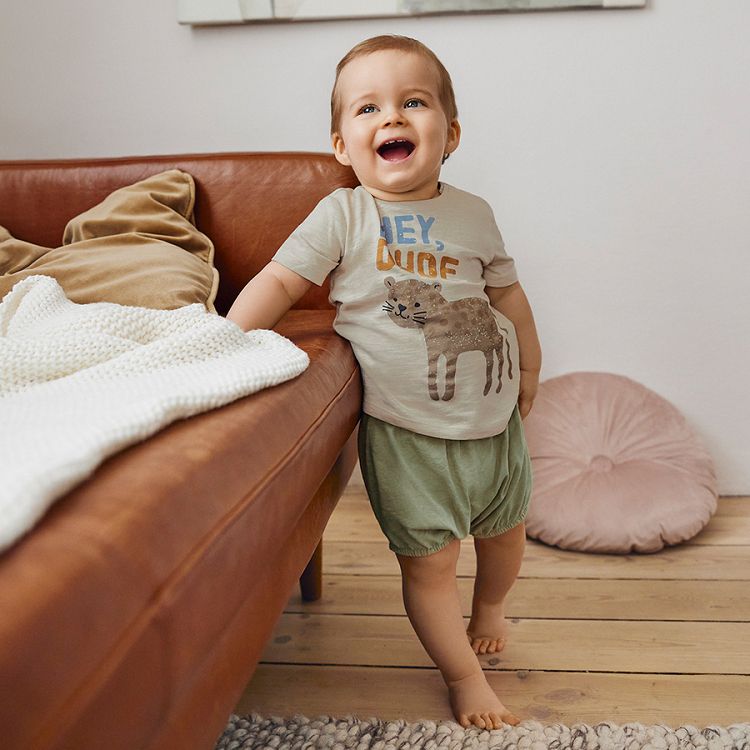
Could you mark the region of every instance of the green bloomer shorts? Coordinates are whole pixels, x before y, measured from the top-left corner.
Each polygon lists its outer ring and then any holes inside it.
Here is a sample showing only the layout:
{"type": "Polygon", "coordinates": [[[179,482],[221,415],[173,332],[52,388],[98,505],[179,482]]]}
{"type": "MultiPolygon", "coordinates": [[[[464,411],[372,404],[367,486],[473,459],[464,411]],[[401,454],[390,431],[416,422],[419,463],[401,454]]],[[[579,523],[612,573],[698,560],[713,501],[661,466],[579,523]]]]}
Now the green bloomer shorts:
{"type": "Polygon", "coordinates": [[[365,484],[374,513],[394,553],[406,556],[424,556],[438,551],[455,538],[462,539],[470,534],[476,537],[490,537],[504,533],[523,521],[527,512],[532,483],[531,465],[520,415],[516,407],[505,432],[483,439],[455,440],[425,436],[366,415],[362,417],[358,439],[360,464],[365,484]]]}

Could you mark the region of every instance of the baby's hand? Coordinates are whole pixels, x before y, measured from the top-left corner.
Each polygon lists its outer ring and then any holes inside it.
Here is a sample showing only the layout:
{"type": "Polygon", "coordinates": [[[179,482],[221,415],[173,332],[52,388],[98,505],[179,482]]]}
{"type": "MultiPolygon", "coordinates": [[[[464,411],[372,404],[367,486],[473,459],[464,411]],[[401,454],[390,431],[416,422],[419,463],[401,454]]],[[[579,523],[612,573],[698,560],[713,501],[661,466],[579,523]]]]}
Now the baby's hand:
{"type": "Polygon", "coordinates": [[[521,418],[524,419],[530,412],[537,394],[539,382],[539,371],[520,369],[520,388],[518,402],[519,410],[521,418]]]}

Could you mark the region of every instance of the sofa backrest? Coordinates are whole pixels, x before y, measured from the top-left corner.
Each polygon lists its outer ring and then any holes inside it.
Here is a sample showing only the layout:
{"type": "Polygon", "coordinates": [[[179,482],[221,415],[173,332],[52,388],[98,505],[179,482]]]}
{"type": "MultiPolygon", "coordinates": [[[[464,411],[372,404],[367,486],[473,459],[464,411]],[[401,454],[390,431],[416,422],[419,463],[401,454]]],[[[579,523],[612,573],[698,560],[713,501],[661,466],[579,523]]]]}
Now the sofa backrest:
{"type": "MultiPolygon", "coordinates": [[[[114,190],[168,169],[177,168],[190,173],[196,182],[195,218],[197,226],[211,238],[216,248],[215,263],[221,277],[216,307],[224,314],[246,282],[264,266],[284,240],[322,198],[337,187],[355,187],[358,183],[352,171],[338,164],[332,155],[319,153],[279,152],[275,153],[239,153],[44,161],[0,161],[0,223],[15,237],[43,246],[56,247],[61,244],[64,227],[70,219],[101,201],[114,190]]],[[[321,288],[314,286],[296,307],[318,309],[328,307],[328,283],[321,288]]]]}

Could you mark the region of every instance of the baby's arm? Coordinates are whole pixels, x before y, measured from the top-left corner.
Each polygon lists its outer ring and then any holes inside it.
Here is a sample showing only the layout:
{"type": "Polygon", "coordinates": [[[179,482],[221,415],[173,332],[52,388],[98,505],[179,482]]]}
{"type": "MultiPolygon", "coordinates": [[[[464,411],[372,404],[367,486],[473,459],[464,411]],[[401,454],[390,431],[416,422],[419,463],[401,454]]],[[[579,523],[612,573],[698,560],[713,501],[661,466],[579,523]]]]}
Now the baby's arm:
{"type": "Polygon", "coordinates": [[[246,331],[259,328],[266,329],[273,328],[283,316],[305,293],[312,283],[295,272],[274,261],[270,261],[261,271],[246,284],[228,312],[227,317],[246,331]]]}
{"type": "Polygon", "coordinates": [[[485,287],[492,306],[513,322],[518,340],[520,361],[519,365],[521,373],[520,378],[519,409],[521,417],[525,418],[530,411],[537,393],[541,363],[541,348],[536,329],[532,311],[527,298],[519,282],[503,287],[485,287]]]}

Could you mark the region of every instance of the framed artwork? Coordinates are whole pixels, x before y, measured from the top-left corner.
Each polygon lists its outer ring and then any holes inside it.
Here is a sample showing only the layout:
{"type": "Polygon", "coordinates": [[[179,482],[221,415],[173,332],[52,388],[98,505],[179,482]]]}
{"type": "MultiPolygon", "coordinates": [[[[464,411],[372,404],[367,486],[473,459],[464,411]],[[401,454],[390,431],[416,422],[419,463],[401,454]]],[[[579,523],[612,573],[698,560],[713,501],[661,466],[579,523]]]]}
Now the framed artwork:
{"type": "Polygon", "coordinates": [[[438,15],[495,13],[500,12],[525,12],[582,9],[608,9],[641,8],[646,5],[646,0],[178,0],[178,19],[180,23],[196,25],[319,21],[343,19],[385,18],[438,15]]]}

